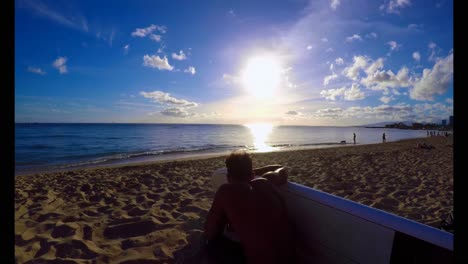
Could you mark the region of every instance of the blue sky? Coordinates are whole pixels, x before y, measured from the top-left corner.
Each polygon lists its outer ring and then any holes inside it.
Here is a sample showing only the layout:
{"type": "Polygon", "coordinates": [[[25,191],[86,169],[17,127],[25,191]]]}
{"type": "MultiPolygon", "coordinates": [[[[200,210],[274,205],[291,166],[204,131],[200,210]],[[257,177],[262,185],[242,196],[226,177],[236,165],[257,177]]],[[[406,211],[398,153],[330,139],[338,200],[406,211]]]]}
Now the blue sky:
{"type": "Polygon", "coordinates": [[[254,1],[69,1],[19,0],[15,2],[15,122],[95,122],[216,123],[241,124],[258,122],[288,125],[327,125],[336,126],[357,125],[388,121],[440,122],[453,114],[453,1],[380,0],[254,1]]]}

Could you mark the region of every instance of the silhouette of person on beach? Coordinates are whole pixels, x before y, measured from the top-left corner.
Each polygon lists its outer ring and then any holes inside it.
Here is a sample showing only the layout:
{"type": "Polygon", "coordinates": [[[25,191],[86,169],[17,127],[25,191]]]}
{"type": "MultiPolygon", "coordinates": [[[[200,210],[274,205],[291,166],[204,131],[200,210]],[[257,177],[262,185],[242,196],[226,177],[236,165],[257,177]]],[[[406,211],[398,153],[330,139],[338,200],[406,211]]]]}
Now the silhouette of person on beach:
{"type": "Polygon", "coordinates": [[[287,181],[287,170],[280,165],[272,165],[253,170],[251,157],[246,151],[235,151],[226,159],[227,175],[228,183],[221,185],[216,192],[212,206],[208,214],[205,224],[204,236],[206,240],[206,250],[209,260],[221,263],[226,259],[237,260],[233,263],[294,263],[294,241],[292,235],[293,230],[288,217],[285,202],[274,185],[284,185],[287,181]],[[225,235],[230,233],[230,237],[225,235]]]}
{"type": "Polygon", "coordinates": [[[355,145],[356,143],[356,135],[357,134],[353,133],[353,139],[355,145]]]}
{"type": "Polygon", "coordinates": [[[386,141],[386,135],[387,134],[383,133],[382,138],[383,143],[387,142],[386,141]]]}

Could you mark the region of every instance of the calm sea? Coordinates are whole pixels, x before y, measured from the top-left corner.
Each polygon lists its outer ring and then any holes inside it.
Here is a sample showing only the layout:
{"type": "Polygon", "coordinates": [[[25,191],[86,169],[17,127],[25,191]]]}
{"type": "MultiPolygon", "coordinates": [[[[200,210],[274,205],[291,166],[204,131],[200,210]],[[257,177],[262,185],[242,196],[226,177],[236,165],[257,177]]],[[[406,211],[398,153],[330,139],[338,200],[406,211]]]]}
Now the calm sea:
{"type": "Polygon", "coordinates": [[[83,167],[137,162],[226,153],[235,149],[243,148],[255,152],[260,152],[304,148],[319,148],[353,144],[353,133],[356,133],[357,144],[366,144],[382,142],[382,134],[385,133],[387,142],[410,138],[425,137],[426,131],[355,127],[324,127],[302,126],[273,126],[266,124],[259,124],[246,126],[240,125],[203,125],[181,124],[15,124],[15,171],[17,175],[30,173],[68,169],[83,167]],[[343,145],[340,141],[347,141],[343,145]]]}

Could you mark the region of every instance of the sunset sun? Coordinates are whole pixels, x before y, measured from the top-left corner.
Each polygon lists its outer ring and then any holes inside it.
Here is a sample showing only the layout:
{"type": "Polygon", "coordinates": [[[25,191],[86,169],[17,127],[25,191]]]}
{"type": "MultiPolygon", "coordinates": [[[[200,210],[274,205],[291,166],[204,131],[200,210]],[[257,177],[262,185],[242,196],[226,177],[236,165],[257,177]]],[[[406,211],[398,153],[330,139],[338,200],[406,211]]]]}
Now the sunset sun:
{"type": "Polygon", "coordinates": [[[273,97],[277,94],[280,85],[282,70],[280,62],[278,58],[272,55],[264,55],[262,56],[252,57],[247,62],[241,74],[242,85],[248,94],[258,99],[267,99],[273,97]]]}

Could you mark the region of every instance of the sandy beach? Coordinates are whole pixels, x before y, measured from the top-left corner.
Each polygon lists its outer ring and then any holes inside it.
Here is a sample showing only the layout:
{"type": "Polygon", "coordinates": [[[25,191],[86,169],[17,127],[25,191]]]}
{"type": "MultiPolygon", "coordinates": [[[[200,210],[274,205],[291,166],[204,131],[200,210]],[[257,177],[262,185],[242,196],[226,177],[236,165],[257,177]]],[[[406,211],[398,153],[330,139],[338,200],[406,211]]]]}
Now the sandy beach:
{"type": "MultiPolygon", "coordinates": [[[[224,157],[162,162],[140,165],[133,165],[21,176],[15,177],[15,254],[17,263],[39,263],[56,259],[65,260],[74,263],[196,263],[204,221],[214,195],[210,181],[211,173],[216,169],[224,166],[224,157]]],[[[290,170],[290,181],[302,184],[435,227],[453,208],[453,137],[432,137],[377,144],[253,154],[254,166],[258,167],[274,163],[286,165],[290,170]],[[429,149],[416,147],[418,143],[425,143],[434,147],[429,149]]]]}

